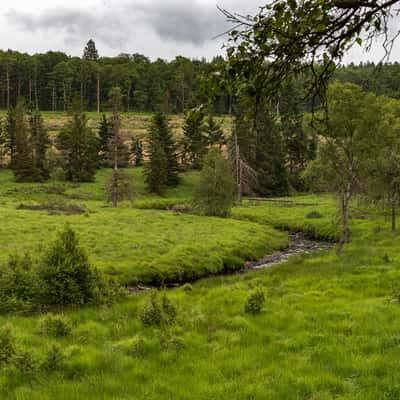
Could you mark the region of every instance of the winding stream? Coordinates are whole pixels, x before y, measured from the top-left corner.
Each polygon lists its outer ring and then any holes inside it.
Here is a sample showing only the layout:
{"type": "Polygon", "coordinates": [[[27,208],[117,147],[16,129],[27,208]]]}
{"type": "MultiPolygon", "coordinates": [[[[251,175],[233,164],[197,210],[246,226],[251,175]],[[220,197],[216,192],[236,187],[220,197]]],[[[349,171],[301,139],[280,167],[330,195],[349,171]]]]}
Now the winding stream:
{"type": "MultiPolygon", "coordinates": [[[[330,242],[325,242],[307,239],[306,239],[302,233],[293,234],[289,233],[289,247],[284,250],[275,252],[265,256],[259,260],[254,262],[247,262],[244,266],[244,268],[238,271],[232,272],[232,274],[243,273],[269,268],[287,262],[290,256],[295,255],[308,254],[319,251],[326,251],[332,249],[335,244],[330,242]]],[[[139,285],[127,287],[130,293],[136,293],[152,289],[152,287],[142,285],[139,285]]],[[[170,284],[166,287],[173,288],[181,286],[181,284],[170,284]]],[[[226,274],[220,274],[225,276],[226,274]]]]}

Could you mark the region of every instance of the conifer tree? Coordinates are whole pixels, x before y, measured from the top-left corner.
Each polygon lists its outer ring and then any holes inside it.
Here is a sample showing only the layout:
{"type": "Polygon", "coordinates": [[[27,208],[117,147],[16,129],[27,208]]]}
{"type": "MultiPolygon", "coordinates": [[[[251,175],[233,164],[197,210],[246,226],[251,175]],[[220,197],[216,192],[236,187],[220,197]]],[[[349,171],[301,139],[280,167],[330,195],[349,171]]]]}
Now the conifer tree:
{"type": "Polygon", "coordinates": [[[35,181],[43,181],[48,179],[50,175],[48,167],[46,160],[46,155],[50,142],[46,128],[44,126],[43,119],[41,115],[37,110],[31,114],[30,121],[30,129],[32,152],[33,165],[33,169],[32,173],[35,181]]]}
{"type": "Polygon", "coordinates": [[[263,196],[287,195],[289,189],[288,180],[285,162],[285,156],[283,143],[276,117],[269,104],[259,104],[257,110],[249,110],[245,104],[240,104],[237,109],[234,123],[234,127],[242,158],[257,174],[257,185],[253,188],[256,193],[263,196]]]}
{"type": "Polygon", "coordinates": [[[132,195],[132,186],[128,177],[123,172],[119,170],[121,159],[128,158],[126,147],[122,140],[120,133],[120,128],[121,122],[120,113],[122,98],[121,88],[115,87],[110,90],[109,96],[113,109],[113,114],[111,119],[112,133],[109,143],[109,153],[113,161],[113,172],[107,186],[107,190],[108,200],[112,202],[113,207],[117,207],[119,201],[130,198],[132,195]]]}
{"type": "Polygon", "coordinates": [[[160,195],[163,194],[167,186],[168,178],[168,159],[160,139],[160,127],[159,125],[160,119],[155,115],[152,120],[148,133],[148,147],[147,152],[148,160],[145,165],[145,178],[149,191],[160,195]]]}
{"type": "Polygon", "coordinates": [[[168,122],[164,114],[158,112],[153,118],[154,129],[156,130],[161,147],[165,154],[166,160],[166,172],[167,176],[166,183],[167,186],[176,186],[179,182],[179,168],[177,158],[176,149],[176,145],[171,131],[169,127],[168,122]]]}
{"type": "Polygon", "coordinates": [[[213,146],[217,144],[220,150],[225,143],[226,145],[226,140],[222,129],[220,125],[217,123],[212,115],[209,115],[207,121],[206,127],[205,128],[205,132],[207,136],[207,140],[209,145],[213,146]]]}
{"type": "Polygon", "coordinates": [[[204,110],[200,107],[189,111],[186,114],[183,129],[183,146],[186,159],[194,169],[200,169],[203,156],[207,153],[207,139],[204,133],[204,110]]]}
{"type": "Polygon", "coordinates": [[[100,150],[99,157],[102,165],[104,166],[109,165],[109,142],[111,138],[112,134],[112,127],[110,123],[105,114],[103,114],[101,122],[98,129],[99,141],[100,150]]]}
{"type": "Polygon", "coordinates": [[[84,50],[83,59],[91,61],[97,61],[99,57],[98,52],[96,48],[95,42],[91,39],[90,39],[87,44],[84,50]]]}
{"type": "Polygon", "coordinates": [[[70,120],[60,132],[57,145],[63,156],[65,168],[66,176],[69,181],[80,182],[87,182],[94,181],[96,172],[98,165],[98,157],[99,145],[98,140],[94,133],[88,126],[88,119],[82,110],[82,102],[74,100],[70,120]]]}
{"type": "Polygon", "coordinates": [[[12,167],[15,177],[18,182],[34,181],[33,172],[34,168],[33,161],[33,157],[31,149],[32,144],[30,140],[28,126],[25,117],[25,108],[24,99],[18,99],[15,111],[15,146],[13,158],[12,167]]]}
{"type": "Polygon", "coordinates": [[[131,145],[131,153],[134,157],[134,162],[136,167],[137,166],[138,167],[143,165],[143,146],[142,141],[138,138],[134,138],[131,145]]]}
{"type": "Polygon", "coordinates": [[[4,128],[4,143],[6,151],[10,157],[10,161],[9,165],[12,169],[15,161],[15,155],[16,151],[15,147],[16,133],[16,112],[15,108],[8,109],[5,123],[4,128]]]}

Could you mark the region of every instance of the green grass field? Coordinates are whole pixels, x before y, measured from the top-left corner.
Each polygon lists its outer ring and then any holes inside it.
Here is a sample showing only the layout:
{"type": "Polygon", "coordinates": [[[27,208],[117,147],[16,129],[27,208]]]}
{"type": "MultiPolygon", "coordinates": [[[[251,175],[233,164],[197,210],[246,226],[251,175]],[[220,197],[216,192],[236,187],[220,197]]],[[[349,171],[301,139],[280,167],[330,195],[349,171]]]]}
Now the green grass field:
{"type": "Polygon", "coordinates": [[[95,183],[85,184],[67,184],[59,181],[43,184],[15,184],[10,171],[1,171],[0,176],[0,261],[6,261],[10,253],[30,252],[36,255],[41,253],[67,222],[77,232],[83,246],[88,249],[91,262],[105,272],[120,276],[124,283],[151,283],[191,281],[200,277],[242,267],[245,260],[254,260],[269,252],[287,246],[287,237],[268,226],[246,221],[202,217],[144,208],[164,208],[170,205],[189,201],[198,174],[192,173],[182,177],[182,184],[177,188],[171,190],[163,197],[146,195],[142,169],[131,169],[126,171],[131,175],[136,189],[135,201],[122,204],[119,209],[114,209],[104,202],[104,186],[110,170],[101,170],[95,183]],[[22,207],[51,204],[68,209],[71,205],[80,207],[84,213],[76,215],[38,210],[18,209],[22,207]]]}
{"type": "MultiPolygon", "coordinates": [[[[7,400],[37,400],[230,399],[376,400],[400,398],[400,332],[400,268],[399,233],[390,233],[388,221],[355,204],[352,210],[352,242],[339,257],[332,251],[292,257],[287,263],[262,271],[203,279],[192,285],[164,292],[177,309],[176,323],[162,328],[145,327],[140,320],[141,312],[150,295],[146,292],[137,294],[114,306],[65,311],[72,324],[72,332],[65,338],[54,338],[39,331],[41,317],[0,316],[0,325],[11,324],[20,349],[29,352],[36,368],[43,361],[51,345],[58,344],[64,355],[57,371],[45,372],[35,368],[24,373],[12,367],[0,369],[0,398],[7,400]],[[265,291],[266,303],[261,314],[252,317],[244,312],[245,299],[255,288],[265,291]]],[[[305,205],[289,205],[285,203],[247,203],[233,210],[232,218],[226,220],[174,214],[168,211],[136,208],[128,203],[116,211],[104,203],[102,187],[107,172],[101,170],[96,184],[68,185],[57,182],[41,185],[15,185],[7,172],[0,172],[1,224],[0,228],[1,260],[13,249],[19,252],[30,249],[38,254],[67,220],[75,228],[93,263],[106,271],[120,273],[129,280],[152,265],[168,273],[183,261],[190,271],[218,272],[206,269],[220,264],[224,257],[234,264],[246,258],[269,252],[286,244],[288,237],[272,228],[281,227],[304,231],[311,236],[333,240],[337,236],[335,200],[329,196],[299,196],[289,199],[305,205]],[[49,199],[79,204],[88,210],[82,215],[49,215],[46,211],[16,210],[20,203],[41,204],[49,199]],[[317,211],[320,218],[309,218],[317,211]]],[[[185,175],[183,185],[163,198],[147,197],[139,170],[131,170],[136,182],[138,201],[147,206],[159,205],[158,201],[189,202],[196,175],[185,175]]]]}

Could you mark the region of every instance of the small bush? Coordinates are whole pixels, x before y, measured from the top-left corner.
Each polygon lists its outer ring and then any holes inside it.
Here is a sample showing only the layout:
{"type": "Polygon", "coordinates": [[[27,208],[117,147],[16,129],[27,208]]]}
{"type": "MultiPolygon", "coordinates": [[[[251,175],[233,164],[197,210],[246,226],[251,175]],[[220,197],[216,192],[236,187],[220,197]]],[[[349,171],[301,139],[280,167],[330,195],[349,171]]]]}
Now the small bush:
{"type": "Polygon", "coordinates": [[[38,287],[37,280],[36,271],[30,257],[27,255],[23,257],[11,256],[7,264],[0,265],[0,313],[17,313],[26,314],[31,312],[36,308],[38,287]]]}
{"type": "Polygon", "coordinates": [[[44,359],[41,365],[41,367],[44,371],[49,372],[56,371],[62,369],[64,364],[65,359],[65,355],[59,345],[53,344],[47,351],[44,359]]]}
{"type": "Polygon", "coordinates": [[[211,216],[228,217],[234,202],[234,181],[232,173],[232,168],[230,162],[216,149],[212,149],[204,160],[204,165],[200,175],[199,183],[194,194],[194,208],[199,214],[211,216]]]}
{"type": "Polygon", "coordinates": [[[73,230],[67,226],[47,252],[38,269],[39,278],[41,289],[41,299],[44,304],[64,306],[71,305],[81,305],[97,303],[102,299],[101,294],[106,292],[106,285],[102,276],[96,269],[92,268],[84,251],[79,245],[75,234],[73,230]]]}
{"type": "Polygon", "coordinates": [[[17,353],[14,357],[13,362],[14,365],[22,374],[27,375],[33,374],[36,370],[37,366],[36,361],[33,356],[31,352],[23,350],[17,353]]]}
{"type": "Polygon", "coordinates": [[[73,335],[79,343],[85,344],[91,341],[102,340],[107,336],[108,332],[108,328],[105,326],[98,323],[94,321],[88,321],[88,322],[81,324],[74,330],[73,335]]]}
{"type": "Polygon", "coordinates": [[[62,315],[51,315],[51,314],[44,317],[41,322],[39,330],[43,334],[57,338],[61,337],[65,337],[70,335],[72,330],[72,325],[70,320],[66,317],[62,315]]]}
{"type": "Polygon", "coordinates": [[[306,218],[311,219],[316,219],[323,218],[323,215],[317,211],[311,211],[313,212],[309,212],[306,216],[306,218]]]}
{"type": "Polygon", "coordinates": [[[252,293],[249,296],[245,305],[245,312],[249,314],[259,314],[262,310],[263,307],[265,303],[265,296],[263,291],[261,290],[257,290],[252,293]]]}
{"type": "Polygon", "coordinates": [[[189,293],[193,291],[193,286],[191,284],[187,283],[183,285],[182,288],[182,289],[185,293],[189,293]]]}
{"type": "Polygon", "coordinates": [[[147,304],[143,308],[140,316],[142,323],[146,326],[155,326],[159,327],[163,325],[170,325],[174,323],[176,319],[176,308],[172,304],[168,298],[164,295],[160,301],[158,297],[156,292],[153,292],[150,297],[150,299],[147,304]]]}
{"type": "Polygon", "coordinates": [[[386,263],[390,263],[391,261],[391,260],[388,254],[384,254],[383,259],[384,262],[386,263]]]}
{"type": "Polygon", "coordinates": [[[13,334],[11,325],[7,324],[0,329],[0,368],[1,368],[8,364],[16,354],[17,351],[16,346],[16,340],[13,334]]]}

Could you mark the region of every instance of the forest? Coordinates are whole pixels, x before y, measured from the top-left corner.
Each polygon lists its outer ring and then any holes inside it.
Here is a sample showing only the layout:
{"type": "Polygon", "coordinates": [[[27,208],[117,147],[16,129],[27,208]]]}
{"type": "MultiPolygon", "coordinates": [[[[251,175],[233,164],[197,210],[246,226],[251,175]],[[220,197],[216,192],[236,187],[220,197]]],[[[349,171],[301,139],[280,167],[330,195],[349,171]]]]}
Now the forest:
{"type": "Polygon", "coordinates": [[[79,58],[55,51],[32,55],[9,50],[0,52],[0,396],[4,400],[171,399],[237,399],[368,400],[400,398],[399,376],[400,260],[398,216],[400,201],[400,64],[392,43],[398,41],[387,22],[399,13],[397,0],[270,1],[261,6],[256,16],[220,11],[234,28],[227,32],[226,55],[209,60],[180,57],[153,61],[140,53],[101,57],[93,40],[88,41],[79,58]],[[347,64],[342,61],[354,45],[368,50],[375,38],[381,38],[388,56],[378,62],[369,61],[347,64]]]}

